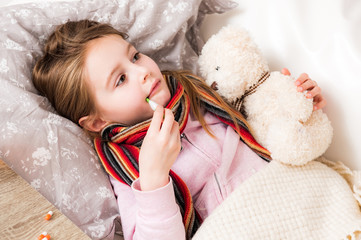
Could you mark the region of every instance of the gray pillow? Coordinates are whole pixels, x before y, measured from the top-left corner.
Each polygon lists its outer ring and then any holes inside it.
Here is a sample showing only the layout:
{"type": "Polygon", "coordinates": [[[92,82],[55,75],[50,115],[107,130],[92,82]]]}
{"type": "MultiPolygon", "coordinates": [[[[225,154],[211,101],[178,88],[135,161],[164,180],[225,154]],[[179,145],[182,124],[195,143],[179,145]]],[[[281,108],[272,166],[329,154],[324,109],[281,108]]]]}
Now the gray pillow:
{"type": "Polygon", "coordinates": [[[54,30],[55,26],[70,20],[90,19],[111,24],[118,29],[129,34],[129,40],[142,52],[154,58],[162,69],[188,69],[196,71],[197,54],[203,43],[199,36],[199,27],[205,14],[217,12],[221,13],[234,7],[234,3],[229,1],[201,0],[174,1],[158,0],[129,1],[119,0],[89,0],[85,1],[26,4],[0,8],[0,51],[1,55],[0,60],[0,156],[15,172],[21,176],[71,220],[93,239],[113,239],[115,231],[121,228],[117,205],[108,177],[97,158],[90,140],[77,125],[68,120],[57,115],[47,100],[37,94],[30,77],[34,63],[41,54],[42,47],[49,34],[54,30]]]}

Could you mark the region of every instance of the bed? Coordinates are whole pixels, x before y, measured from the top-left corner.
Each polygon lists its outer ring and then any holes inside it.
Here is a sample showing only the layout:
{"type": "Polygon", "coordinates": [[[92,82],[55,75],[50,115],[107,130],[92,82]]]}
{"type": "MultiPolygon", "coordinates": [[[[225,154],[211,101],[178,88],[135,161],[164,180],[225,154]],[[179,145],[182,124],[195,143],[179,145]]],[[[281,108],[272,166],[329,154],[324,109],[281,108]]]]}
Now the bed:
{"type": "Polygon", "coordinates": [[[343,162],[352,169],[361,170],[361,149],[357,146],[361,130],[359,123],[361,119],[361,82],[358,72],[361,67],[361,32],[359,28],[361,21],[361,3],[357,1],[346,1],[336,0],[331,3],[325,0],[295,2],[256,0],[237,0],[238,6],[230,1],[213,0],[195,1],[137,1],[95,0],[89,1],[67,0],[58,0],[51,3],[38,0],[7,0],[0,3],[0,10],[2,21],[0,72],[0,103],[1,107],[0,120],[0,158],[59,209],[92,239],[108,239],[121,238],[121,225],[115,200],[107,177],[100,165],[88,139],[77,126],[59,117],[42,97],[38,96],[29,79],[30,69],[34,60],[40,53],[40,47],[53,26],[69,19],[79,19],[87,17],[117,25],[121,23],[129,27],[130,40],[134,42],[140,50],[154,57],[160,64],[162,69],[179,68],[187,68],[197,72],[196,60],[203,43],[223,26],[229,24],[241,25],[248,29],[266,57],[272,70],[279,70],[285,67],[289,68],[294,77],[305,71],[321,86],[328,103],[324,111],[328,114],[334,129],[333,141],[325,156],[330,160],[343,162]],[[168,26],[171,21],[173,29],[161,32],[159,26],[168,26]],[[174,13],[179,15],[179,11],[186,13],[182,19],[174,19],[174,13]],[[145,30],[150,22],[154,28],[152,32],[145,30]]]}

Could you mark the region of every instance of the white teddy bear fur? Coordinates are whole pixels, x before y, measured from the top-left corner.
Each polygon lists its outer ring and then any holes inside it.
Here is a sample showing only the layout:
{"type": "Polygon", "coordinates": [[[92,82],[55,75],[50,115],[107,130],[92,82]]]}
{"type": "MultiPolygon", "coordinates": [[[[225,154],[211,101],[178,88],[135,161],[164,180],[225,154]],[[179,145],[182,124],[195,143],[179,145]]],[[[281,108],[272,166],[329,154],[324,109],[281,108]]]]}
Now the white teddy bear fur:
{"type": "MultiPolygon", "coordinates": [[[[326,115],[321,110],[313,111],[313,100],[306,98],[304,93],[298,92],[292,77],[284,75],[279,72],[270,72],[270,76],[262,83],[256,87],[255,92],[245,97],[242,102],[242,108],[245,112],[252,131],[257,141],[271,152],[272,159],[285,163],[295,165],[302,165],[318,157],[324,153],[331,143],[333,132],[332,126],[326,115]]],[[[252,86],[256,85],[264,73],[270,71],[267,62],[246,30],[231,26],[227,26],[211,37],[203,47],[199,60],[200,73],[207,83],[216,88],[219,94],[232,103],[241,98],[252,86]]]]}

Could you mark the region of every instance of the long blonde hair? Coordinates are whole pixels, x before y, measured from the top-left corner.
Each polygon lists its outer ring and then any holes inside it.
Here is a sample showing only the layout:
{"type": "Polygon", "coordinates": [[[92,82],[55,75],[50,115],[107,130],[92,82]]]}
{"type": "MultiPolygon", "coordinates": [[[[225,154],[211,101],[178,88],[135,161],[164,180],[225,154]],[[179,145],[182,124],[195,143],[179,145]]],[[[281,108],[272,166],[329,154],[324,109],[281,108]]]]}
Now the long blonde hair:
{"type": "MultiPolygon", "coordinates": [[[[82,20],[75,22],[70,21],[57,27],[55,31],[49,37],[44,48],[44,55],[37,61],[33,70],[32,79],[35,87],[43,96],[47,97],[52,105],[59,114],[69,119],[78,125],[79,118],[96,113],[94,101],[90,89],[85,80],[84,70],[86,51],[89,41],[109,35],[116,34],[126,39],[127,35],[115,29],[110,25],[88,20],[82,20]]],[[[186,71],[165,71],[162,73],[171,74],[179,80],[184,87],[186,92],[189,96],[192,111],[203,127],[212,137],[213,135],[209,130],[200,109],[200,102],[197,96],[198,89],[202,89],[220,101],[223,108],[231,117],[235,123],[235,117],[232,111],[232,107],[226,102],[200,78],[186,71]]],[[[92,137],[96,136],[91,134],[92,137]]]]}
{"type": "Polygon", "coordinates": [[[93,98],[85,81],[84,70],[86,49],[90,41],[95,39],[114,34],[119,35],[125,39],[127,35],[118,31],[109,25],[87,20],[82,20],[75,22],[70,21],[57,27],[53,33],[49,37],[44,48],[44,55],[37,61],[32,74],[32,78],[34,85],[38,91],[48,99],[59,114],[78,124],[79,119],[84,116],[87,116],[95,112],[93,98]]]}
{"type": "Polygon", "coordinates": [[[164,74],[168,74],[172,75],[181,83],[184,88],[184,90],[188,95],[190,102],[191,109],[193,114],[200,123],[205,130],[210,136],[215,137],[209,129],[202,114],[201,107],[200,90],[202,90],[215,99],[220,103],[222,109],[226,111],[232,120],[234,124],[236,129],[239,129],[239,126],[237,122],[235,113],[237,110],[217,93],[217,92],[207,85],[203,79],[198,76],[191,73],[192,72],[181,70],[183,71],[163,71],[164,74]]]}

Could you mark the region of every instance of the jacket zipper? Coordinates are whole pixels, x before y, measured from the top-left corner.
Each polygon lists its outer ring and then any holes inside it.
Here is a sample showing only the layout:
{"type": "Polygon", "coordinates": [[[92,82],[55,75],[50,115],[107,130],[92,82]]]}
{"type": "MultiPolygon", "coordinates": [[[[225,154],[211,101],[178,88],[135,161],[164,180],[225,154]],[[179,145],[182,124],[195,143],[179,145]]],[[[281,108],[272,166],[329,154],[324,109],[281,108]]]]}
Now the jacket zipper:
{"type": "MultiPolygon", "coordinates": [[[[196,147],[192,144],[194,143],[191,143],[185,134],[186,133],[181,133],[180,138],[183,139],[184,139],[194,147],[196,147]]],[[[181,147],[181,150],[183,150],[183,147],[181,147]]]]}
{"type": "MultiPolygon", "coordinates": [[[[190,141],[185,133],[182,133],[180,136],[181,139],[184,139],[196,149],[200,152],[205,155],[209,158],[211,159],[211,158],[208,154],[198,147],[196,146],[190,141]]],[[[182,151],[183,147],[181,147],[181,149],[182,151]]]]}
{"type": "Polygon", "coordinates": [[[224,199],[223,196],[220,184],[218,179],[216,173],[214,173],[214,177],[216,181],[219,191],[221,198],[224,199]]]}

